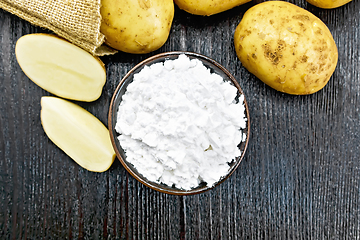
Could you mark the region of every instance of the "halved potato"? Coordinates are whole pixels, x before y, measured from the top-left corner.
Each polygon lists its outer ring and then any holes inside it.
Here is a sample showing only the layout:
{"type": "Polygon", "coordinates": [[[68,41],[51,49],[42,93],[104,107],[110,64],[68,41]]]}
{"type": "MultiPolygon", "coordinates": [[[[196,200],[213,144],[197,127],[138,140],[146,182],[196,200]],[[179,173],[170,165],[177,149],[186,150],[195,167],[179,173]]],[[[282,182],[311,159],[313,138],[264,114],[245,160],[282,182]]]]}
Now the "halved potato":
{"type": "Polygon", "coordinates": [[[107,170],[112,164],[116,155],[111,142],[109,131],[97,118],[87,111],[79,106],[69,101],[55,97],[45,96],[41,98],[41,122],[45,132],[50,139],[52,141],[69,156],[82,167],[90,171],[97,172],[102,172],[107,170]]]}
{"type": "Polygon", "coordinates": [[[22,37],[16,42],[15,52],[19,65],[27,76],[35,83],[42,88],[58,96],[69,99],[90,102],[99,98],[106,80],[106,73],[103,62],[89,53],[65,40],[50,34],[30,34],[22,37]]]}

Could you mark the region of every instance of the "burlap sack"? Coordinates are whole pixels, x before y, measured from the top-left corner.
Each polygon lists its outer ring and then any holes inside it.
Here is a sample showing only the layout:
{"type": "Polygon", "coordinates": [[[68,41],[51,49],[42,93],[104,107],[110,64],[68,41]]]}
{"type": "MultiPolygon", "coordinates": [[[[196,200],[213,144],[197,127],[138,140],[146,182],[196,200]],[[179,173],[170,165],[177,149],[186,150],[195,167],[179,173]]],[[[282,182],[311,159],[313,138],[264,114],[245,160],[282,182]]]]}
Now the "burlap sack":
{"type": "Polygon", "coordinates": [[[101,0],[0,0],[0,8],[12,13],[38,26],[46,28],[93,54],[99,56],[116,53],[116,51],[104,45],[104,36],[100,31],[101,19],[100,8],[101,0]]]}

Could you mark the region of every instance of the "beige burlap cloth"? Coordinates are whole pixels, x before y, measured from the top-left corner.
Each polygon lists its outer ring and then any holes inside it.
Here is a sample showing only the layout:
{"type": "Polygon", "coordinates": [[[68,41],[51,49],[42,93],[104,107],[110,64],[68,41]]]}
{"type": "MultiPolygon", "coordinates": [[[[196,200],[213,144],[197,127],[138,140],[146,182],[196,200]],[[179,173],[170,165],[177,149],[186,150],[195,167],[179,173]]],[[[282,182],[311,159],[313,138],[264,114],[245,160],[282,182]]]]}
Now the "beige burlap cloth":
{"type": "Polygon", "coordinates": [[[104,45],[104,35],[100,32],[101,18],[100,10],[101,0],[0,0],[0,8],[1,8],[26,20],[33,24],[50,30],[80,47],[95,55],[100,56],[110,54],[114,54],[116,51],[104,45]]]}

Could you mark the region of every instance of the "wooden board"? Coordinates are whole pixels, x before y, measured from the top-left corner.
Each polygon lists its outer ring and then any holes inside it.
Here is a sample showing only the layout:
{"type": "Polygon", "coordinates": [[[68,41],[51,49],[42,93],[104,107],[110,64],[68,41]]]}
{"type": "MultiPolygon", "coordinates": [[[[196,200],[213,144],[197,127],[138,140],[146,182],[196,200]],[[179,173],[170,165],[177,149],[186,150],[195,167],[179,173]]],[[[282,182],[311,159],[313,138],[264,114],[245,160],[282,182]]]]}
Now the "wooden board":
{"type": "Polygon", "coordinates": [[[266,86],[244,68],[236,56],[233,44],[233,32],[247,9],[257,2],[251,2],[215,16],[207,17],[193,16],[177,8],[169,39],[163,47],[154,53],[142,55],[120,54],[101,58],[106,65],[108,79],[101,97],[93,103],[79,103],[106,124],[109,105],[113,93],[121,78],[141,60],[160,52],[182,50],[197,52],[212,58],[228,69],[237,79],[245,94],[250,108],[251,124],[250,142],[245,158],[233,175],[221,185],[210,191],[198,195],[182,197],[163,194],[145,187],[128,174],[117,159],[106,173],[93,173],[83,169],[68,157],[47,138],[40,123],[40,97],[50,94],[37,86],[24,75],[16,61],[14,50],[17,39],[25,34],[48,31],[31,25],[27,22],[0,9],[0,239],[7,239],[164,239],[360,239],[360,85],[360,2],[356,0],[340,8],[329,10],[317,8],[301,0],[293,3],[310,11],[326,23],[333,35],[339,50],[339,61],[336,71],[324,89],[312,95],[304,96],[292,96],[278,92],[266,86]]]}

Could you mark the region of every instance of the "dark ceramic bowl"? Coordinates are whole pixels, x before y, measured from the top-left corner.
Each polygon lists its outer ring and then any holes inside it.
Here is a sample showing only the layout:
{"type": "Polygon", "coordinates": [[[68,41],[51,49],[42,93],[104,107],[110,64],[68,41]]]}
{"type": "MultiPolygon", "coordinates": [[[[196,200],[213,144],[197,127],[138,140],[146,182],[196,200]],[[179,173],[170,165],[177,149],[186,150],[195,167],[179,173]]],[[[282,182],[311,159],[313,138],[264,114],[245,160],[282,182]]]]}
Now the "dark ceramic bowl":
{"type": "Polygon", "coordinates": [[[203,184],[191,190],[185,190],[154,182],[148,180],[139,173],[134,166],[126,161],[126,154],[122,148],[117,136],[120,135],[116,132],[115,128],[117,117],[118,108],[128,85],[133,81],[133,76],[144,68],[144,66],[168,60],[178,59],[179,55],[184,54],[191,59],[195,58],[201,61],[205,66],[221,76],[226,81],[230,81],[238,90],[238,96],[243,95],[243,92],[235,78],[221,65],[208,57],[196,53],[188,52],[166,52],[151,57],[138,64],[126,74],[117,87],[112,98],[110,105],[108,120],[109,129],[112,143],[118,158],[126,170],[136,179],[143,184],[157,191],[169,194],[180,195],[189,195],[201,193],[215,187],[224,181],[233,173],[240,163],[243,158],[247,148],[250,132],[250,123],[248,106],[244,97],[244,99],[247,122],[247,128],[238,134],[246,133],[246,141],[239,143],[238,147],[242,152],[241,156],[237,158],[229,164],[230,166],[227,175],[222,178],[213,186],[207,186],[203,184]]]}

